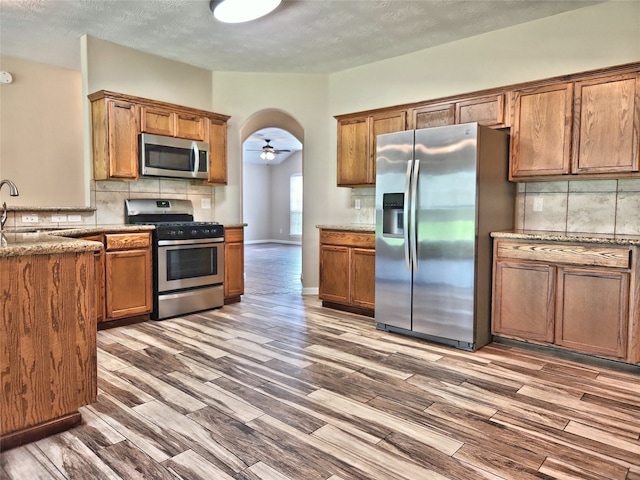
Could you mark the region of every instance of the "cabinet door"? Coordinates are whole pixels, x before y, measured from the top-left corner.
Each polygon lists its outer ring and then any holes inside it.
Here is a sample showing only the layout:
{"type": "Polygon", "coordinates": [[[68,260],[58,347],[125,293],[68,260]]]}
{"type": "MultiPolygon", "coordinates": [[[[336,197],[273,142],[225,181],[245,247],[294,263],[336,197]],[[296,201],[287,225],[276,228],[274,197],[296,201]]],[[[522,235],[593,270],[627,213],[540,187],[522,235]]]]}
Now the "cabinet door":
{"type": "Polygon", "coordinates": [[[225,243],[225,265],[224,288],[224,299],[238,297],[244,293],[244,243],[225,243]]]}
{"type": "Polygon", "coordinates": [[[191,114],[177,112],[175,115],[176,120],[175,121],[176,127],[175,136],[181,138],[190,139],[198,141],[205,141],[205,118],[203,117],[191,114]]]}
{"type": "Polygon", "coordinates": [[[414,129],[451,125],[455,124],[455,104],[451,103],[449,104],[430,105],[422,107],[416,107],[411,110],[411,119],[410,126],[414,129]]]}
{"type": "Polygon", "coordinates": [[[515,92],[514,100],[514,115],[511,133],[510,158],[510,180],[535,176],[568,174],[570,165],[573,84],[566,83],[515,92]]]}
{"type": "Polygon", "coordinates": [[[555,287],[554,276],[555,269],[551,265],[523,262],[497,261],[494,276],[492,333],[498,335],[502,334],[519,338],[550,343],[554,342],[554,291],[555,287]]]}
{"type": "Polygon", "coordinates": [[[108,127],[108,142],[109,178],[119,178],[138,179],[138,117],[136,105],[127,102],[108,100],[107,105],[108,127]]]}
{"type": "Polygon", "coordinates": [[[576,82],[574,107],[576,120],[576,126],[574,131],[572,165],[574,173],[598,173],[637,172],[639,167],[638,141],[639,137],[638,133],[640,118],[640,75],[634,73],[576,82]]]}
{"type": "Polygon", "coordinates": [[[505,117],[505,95],[503,94],[474,98],[456,103],[456,123],[460,124],[463,123],[477,122],[482,125],[494,127],[502,127],[506,126],[505,117]]]}
{"type": "Polygon", "coordinates": [[[227,123],[213,119],[208,120],[209,128],[209,153],[210,157],[209,162],[209,172],[208,183],[212,184],[223,185],[227,184],[227,123]]]}
{"type": "Polygon", "coordinates": [[[370,135],[370,167],[368,171],[368,183],[375,184],[376,176],[376,161],[377,135],[392,133],[405,130],[407,125],[406,119],[407,113],[405,110],[376,114],[371,116],[370,125],[371,130],[370,135]]]}
{"type": "Polygon", "coordinates": [[[370,123],[369,116],[363,118],[344,120],[338,122],[337,186],[351,186],[364,185],[369,184],[371,163],[369,137],[370,129],[369,125],[370,123]]]}
{"type": "Polygon", "coordinates": [[[152,270],[150,249],[112,251],[106,252],[106,319],[108,320],[149,313],[152,309],[152,270]]]}
{"type": "Polygon", "coordinates": [[[162,135],[171,136],[175,136],[175,115],[168,111],[156,108],[144,106],[140,106],[141,132],[162,135]]]}
{"type": "Polygon", "coordinates": [[[375,307],[375,250],[356,248],[351,250],[351,303],[356,306],[373,310],[375,307]]]}
{"type": "Polygon", "coordinates": [[[324,245],[320,245],[320,271],[319,294],[320,299],[347,305],[350,304],[350,255],[349,248],[344,246],[324,245]]]}
{"type": "Polygon", "coordinates": [[[556,326],[555,344],[583,352],[623,359],[626,357],[629,295],[629,274],[625,272],[580,268],[558,267],[558,276],[556,326]]]}

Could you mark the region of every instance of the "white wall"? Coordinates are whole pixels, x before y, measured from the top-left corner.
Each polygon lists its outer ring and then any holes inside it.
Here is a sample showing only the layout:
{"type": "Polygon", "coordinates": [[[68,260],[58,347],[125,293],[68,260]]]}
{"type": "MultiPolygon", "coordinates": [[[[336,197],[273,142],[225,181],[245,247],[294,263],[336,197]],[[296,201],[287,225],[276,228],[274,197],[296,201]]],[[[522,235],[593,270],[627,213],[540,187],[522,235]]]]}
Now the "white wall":
{"type": "Polygon", "coordinates": [[[11,72],[15,80],[10,84],[0,84],[0,179],[8,178],[16,183],[20,196],[11,198],[7,187],[2,188],[0,202],[5,201],[8,206],[84,206],[83,133],[81,86],[81,76],[79,72],[27,61],[3,55],[0,59],[1,70],[11,72]]]}
{"type": "Polygon", "coordinates": [[[437,98],[522,82],[627,63],[640,60],[640,1],[612,1],[591,7],[580,9],[414,53],[336,73],[330,76],[330,113],[335,115],[437,98]]]}
{"type": "Polygon", "coordinates": [[[243,221],[248,225],[245,228],[245,242],[251,242],[263,240],[270,238],[271,215],[271,197],[270,193],[271,177],[271,167],[262,164],[246,163],[244,165],[243,183],[244,215],[243,221]]]}
{"type": "Polygon", "coordinates": [[[302,152],[294,152],[279,164],[268,165],[249,163],[243,163],[243,220],[247,225],[245,229],[245,242],[273,241],[300,242],[300,237],[289,235],[290,227],[290,178],[292,174],[302,173],[302,152]]]}
{"type": "Polygon", "coordinates": [[[290,181],[291,175],[298,173],[302,173],[302,152],[294,152],[281,163],[271,167],[271,222],[270,239],[280,240],[290,242],[300,242],[300,237],[290,235],[290,181]]]}
{"type": "Polygon", "coordinates": [[[228,140],[229,182],[222,198],[216,191],[216,209],[232,220],[242,218],[241,191],[241,148],[240,127],[256,112],[273,108],[287,113],[298,121],[304,128],[303,172],[304,186],[303,253],[303,262],[304,288],[318,288],[318,231],[315,224],[332,221],[342,223],[350,221],[350,189],[339,189],[336,185],[336,145],[327,141],[336,126],[328,112],[328,77],[319,75],[288,75],[228,72],[215,72],[213,79],[213,102],[222,111],[230,115],[228,140]]]}

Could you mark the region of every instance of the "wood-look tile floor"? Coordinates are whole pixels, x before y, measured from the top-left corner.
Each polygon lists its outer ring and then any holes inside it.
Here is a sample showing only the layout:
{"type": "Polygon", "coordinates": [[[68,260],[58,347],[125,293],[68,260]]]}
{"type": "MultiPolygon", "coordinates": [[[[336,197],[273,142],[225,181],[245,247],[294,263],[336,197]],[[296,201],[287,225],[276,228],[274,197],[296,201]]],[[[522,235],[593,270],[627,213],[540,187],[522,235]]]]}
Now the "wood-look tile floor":
{"type": "Polygon", "coordinates": [[[576,362],[542,353],[492,344],[473,354],[375,329],[370,318],[323,308],[316,297],[246,295],[240,303],[201,314],[98,331],[99,394],[96,404],[82,408],[83,426],[1,454],[1,479],[235,479],[239,480],[456,479],[640,479],[640,375],[576,362]]]}
{"type": "Polygon", "coordinates": [[[300,245],[269,243],[245,245],[245,293],[249,295],[282,295],[287,294],[298,295],[302,294],[301,269],[302,254],[300,245]]]}

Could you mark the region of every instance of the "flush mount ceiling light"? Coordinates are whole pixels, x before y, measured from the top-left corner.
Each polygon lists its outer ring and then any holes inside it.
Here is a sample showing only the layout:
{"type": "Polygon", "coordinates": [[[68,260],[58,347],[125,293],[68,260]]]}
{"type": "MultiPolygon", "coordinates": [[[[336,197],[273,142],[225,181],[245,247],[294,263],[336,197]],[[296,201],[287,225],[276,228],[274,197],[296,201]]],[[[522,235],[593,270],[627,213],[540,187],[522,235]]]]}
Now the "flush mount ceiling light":
{"type": "Polygon", "coordinates": [[[215,18],[219,21],[226,23],[240,23],[254,20],[268,14],[276,8],[281,2],[281,0],[211,0],[209,6],[215,18]]]}

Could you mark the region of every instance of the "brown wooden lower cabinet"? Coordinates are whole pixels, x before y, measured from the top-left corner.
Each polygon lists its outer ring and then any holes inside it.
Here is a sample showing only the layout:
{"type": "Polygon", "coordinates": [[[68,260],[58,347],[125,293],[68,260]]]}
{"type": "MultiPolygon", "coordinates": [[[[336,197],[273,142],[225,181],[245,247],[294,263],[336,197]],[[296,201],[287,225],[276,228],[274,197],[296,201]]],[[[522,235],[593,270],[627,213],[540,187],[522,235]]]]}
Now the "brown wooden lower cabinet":
{"type": "Polygon", "coordinates": [[[556,310],[556,344],[583,352],[624,359],[627,352],[627,342],[629,295],[629,273],[625,272],[568,267],[558,267],[558,300],[556,310]]]}
{"type": "Polygon", "coordinates": [[[0,258],[0,296],[5,299],[0,306],[0,367],[1,375],[0,416],[0,450],[8,449],[72,427],[82,421],[78,408],[96,401],[97,389],[97,373],[95,291],[93,284],[95,260],[93,251],[35,255],[26,255],[0,258]]]}
{"type": "Polygon", "coordinates": [[[640,328],[638,318],[638,288],[639,273],[636,247],[554,243],[541,243],[495,239],[494,244],[494,262],[492,331],[494,335],[529,342],[552,345],[578,352],[634,363],[640,362],[638,355],[638,336],[640,328]],[[636,286],[632,291],[632,280],[636,286]]]}
{"type": "Polygon", "coordinates": [[[555,276],[554,267],[548,265],[529,262],[513,262],[500,260],[496,264],[494,278],[494,307],[492,329],[494,334],[505,334],[550,343],[554,342],[554,324],[555,276]]]}
{"type": "Polygon", "coordinates": [[[320,234],[320,271],[319,296],[325,306],[350,310],[372,316],[375,308],[375,238],[373,233],[365,233],[339,230],[321,229],[320,234]]]}
{"type": "Polygon", "coordinates": [[[153,274],[151,244],[151,231],[142,232],[110,233],[86,236],[82,239],[102,242],[106,249],[96,254],[96,293],[97,303],[96,308],[99,328],[107,328],[133,321],[143,321],[148,319],[153,307],[152,299],[153,281],[153,274]]]}
{"type": "Polygon", "coordinates": [[[244,292],[244,227],[225,227],[224,282],[224,300],[225,304],[239,302],[244,292]]]}

